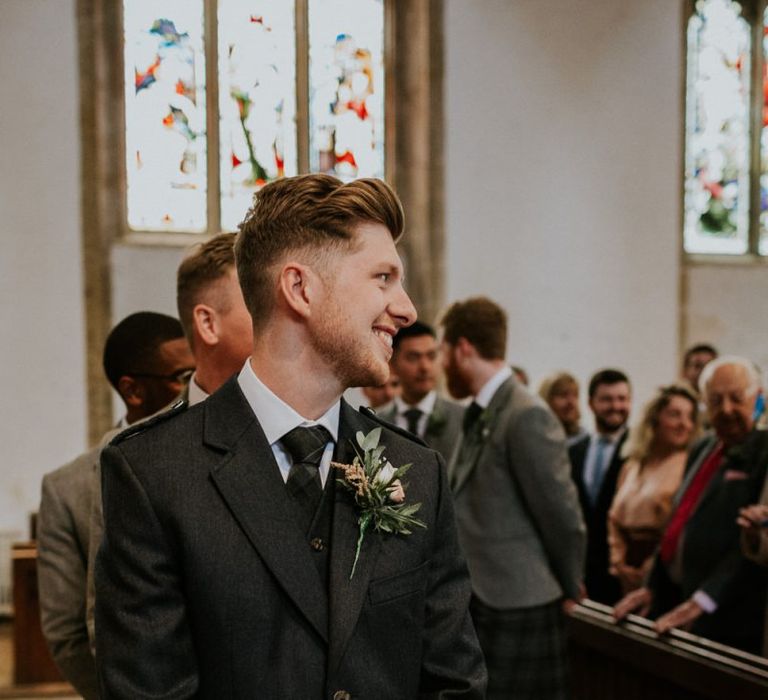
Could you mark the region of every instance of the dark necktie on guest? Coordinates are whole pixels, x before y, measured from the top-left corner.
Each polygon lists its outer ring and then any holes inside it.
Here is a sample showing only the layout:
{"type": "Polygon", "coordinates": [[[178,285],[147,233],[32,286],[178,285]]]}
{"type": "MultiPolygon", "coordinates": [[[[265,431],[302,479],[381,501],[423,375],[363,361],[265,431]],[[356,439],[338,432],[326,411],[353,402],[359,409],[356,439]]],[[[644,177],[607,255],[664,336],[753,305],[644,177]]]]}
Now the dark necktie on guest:
{"type": "Polygon", "coordinates": [[[593,506],[598,498],[606,469],[606,452],[611,443],[607,438],[601,435],[597,441],[596,454],[592,476],[592,480],[588,486],[588,493],[590,502],[593,506]]]}
{"type": "Polygon", "coordinates": [[[474,425],[477,421],[482,413],[483,409],[479,404],[473,401],[466,410],[463,419],[463,424],[462,428],[465,435],[469,433],[474,425]]]}
{"type": "Polygon", "coordinates": [[[319,467],[327,444],[332,438],[327,429],[319,425],[310,427],[297,427],[287,433],[281,438],[281,442],[294,460],[286,482],[286,488],[300,508],[299,525],[304,533],[308,532],[322,497],[322,486],[319,471],[319,467]]]}
{"type": "Polygon", "coordinates": [[[423,413],[424,412],[417,408],[411,408],[403,412],[403,415],[407,422],[407,430],[413,434],[419,436],[418,425],[423,413]]]}

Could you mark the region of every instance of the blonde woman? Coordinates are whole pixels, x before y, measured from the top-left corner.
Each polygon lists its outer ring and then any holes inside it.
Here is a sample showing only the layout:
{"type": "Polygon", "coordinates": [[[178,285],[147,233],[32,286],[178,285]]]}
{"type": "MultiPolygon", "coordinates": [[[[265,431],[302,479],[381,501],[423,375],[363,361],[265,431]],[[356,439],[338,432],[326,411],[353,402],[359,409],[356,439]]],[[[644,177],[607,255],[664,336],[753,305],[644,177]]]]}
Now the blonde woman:
{"type": "Polygon", "coordinates": [[[616,493],[608,517],[608,535],[610,554],[610,573],[618,578],[625,594],[640,586],[652,563],[652,556],[659,542],[671,510],[673,497],[681,482],[686,461],[687,451],[698,430],[698,406],[696,398],[687,388],[677,385],[660,388],[656,396],[646,405],[641,422],[630,434],[627,451],[627,459],[619,476],[616,493]]]}

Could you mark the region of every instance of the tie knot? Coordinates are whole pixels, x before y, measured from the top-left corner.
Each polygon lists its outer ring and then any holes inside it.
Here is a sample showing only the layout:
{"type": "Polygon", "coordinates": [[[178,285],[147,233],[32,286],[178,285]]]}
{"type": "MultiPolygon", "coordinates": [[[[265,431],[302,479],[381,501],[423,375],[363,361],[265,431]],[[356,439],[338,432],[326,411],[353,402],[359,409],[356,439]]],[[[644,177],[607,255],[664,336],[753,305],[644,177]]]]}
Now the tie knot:
{"type": "Polygon", "coordinates": [[[466,410],[463,419],[463,430],[466,434],[477,421],[482,413],[483,409],[479,404],[473,401],[466,410]]]}
{"type": "Polygon", "coordinates": [[[418,423],[423,414],[423,413],[420,409],[413,407],[403,412],[403,415],[407,422],[408,430],[410,432],[416,434],[418,433],[418,423]]]}
{"type": "Polygon", "coordinates": [[[281,439],[283,445],[292,457],[294,464],[306,464],[318,467],[328,441],[332,439],[327,429],[318,425],[309,427],[296,427],[284,435],[281,439]]]}

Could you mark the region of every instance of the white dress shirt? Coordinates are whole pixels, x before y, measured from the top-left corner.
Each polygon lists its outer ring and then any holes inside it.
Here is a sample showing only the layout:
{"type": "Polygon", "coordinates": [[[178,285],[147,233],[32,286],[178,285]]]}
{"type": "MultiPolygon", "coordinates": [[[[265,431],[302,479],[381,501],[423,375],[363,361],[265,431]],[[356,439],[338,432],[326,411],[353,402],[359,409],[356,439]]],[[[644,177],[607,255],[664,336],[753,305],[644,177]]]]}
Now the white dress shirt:
{"type": "Polygon", "coordinates": [[[280,441],[285,434],[297,427],[308,427],[318,425],[325,427],[333,438],[326,446],[319,468],[321,483],[325,485],[329,471],[335,443],[338,439],[338,430],[340,414],[340,399],[322,416],[316,420],[305,419],[261,382],[253,370],[249,358],[238,376],[238,383],[251,408],[258,419],[272,450],[284,481],[286,481],[292,465],[292,458],[280,441]]]}
{"type": "Polygon", "coordinates": [[[419,437],[424,438],[429,417],[433,411],[437,397],[437,392],[433,389],[419,402],[414,405],[410,405],[403,401],[401,397],[394,398],[395,412],[395,424],[404,429],[408,430],[408,422],[403,413],[411,409],[417,409],[422,412],[417,425],[417,432],[419,437]]]}
{"type": "Polygon", "coordinates": [[[507,365],[505,365],[486,382],[475,397],[474,402],[484,409],[488,407],[494,395],[501,385],[513,374],[512,369],[507,365]]]}

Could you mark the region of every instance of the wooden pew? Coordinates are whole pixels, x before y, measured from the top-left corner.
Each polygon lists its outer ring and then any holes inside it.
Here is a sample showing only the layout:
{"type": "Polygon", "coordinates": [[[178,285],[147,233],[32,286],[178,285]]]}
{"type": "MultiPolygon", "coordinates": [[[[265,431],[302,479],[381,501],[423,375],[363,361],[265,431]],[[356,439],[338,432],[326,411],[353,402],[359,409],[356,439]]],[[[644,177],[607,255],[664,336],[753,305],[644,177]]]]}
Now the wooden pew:
{"type": "Polygon", "coordinates": [[[19,684],[60,682],[63,678],[54,663],[42,633],[40,618],[36,564],[37,558],[36,542],[14,543],[12,550],[13,597],[14,607],[14,683],[19,684]]]}
{"type": "Polygon", "coordinates": [[[576,607],[567,623],[569,639],[569,660],[574,700],[768,700],[768,660],[676,630],[662,637],[655,634],[651,621],[632,615],[622,623],[614,623],[610,607],[589,601],[576,607]]]}

